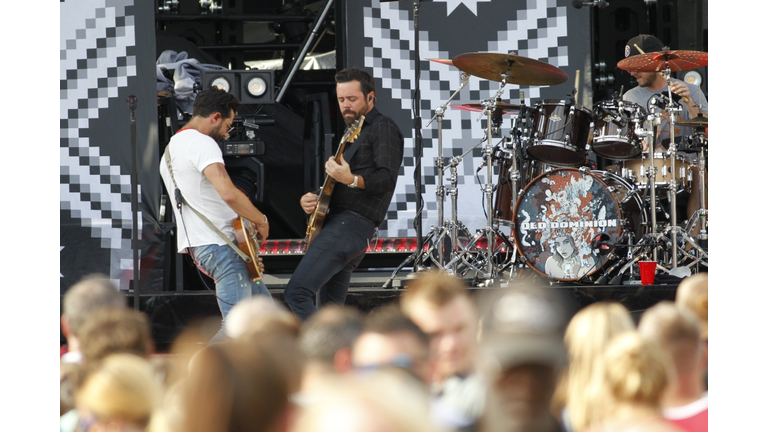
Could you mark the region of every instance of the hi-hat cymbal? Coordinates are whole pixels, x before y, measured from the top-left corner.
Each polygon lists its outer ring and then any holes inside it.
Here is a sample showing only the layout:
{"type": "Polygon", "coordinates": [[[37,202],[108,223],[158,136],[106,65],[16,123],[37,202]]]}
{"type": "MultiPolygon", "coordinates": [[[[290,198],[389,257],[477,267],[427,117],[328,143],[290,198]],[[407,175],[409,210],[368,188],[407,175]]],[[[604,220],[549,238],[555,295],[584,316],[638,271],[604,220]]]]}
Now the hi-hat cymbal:
{"type": "Polygon", "coordinates": [[[511,54],[487,53],[476,52],[461,54],[452,59],[453,65],[465,72],[484,79],[501,82],[503,78],[502,74],[509,73],[506,83],[524,85],[553,85],[560,84],[568,80],[568,75],[557,67],[541,61],[511,54]]]}
{"type": "Polygon", "coordinates": [[[659,72],[665,70],[668,64],[671,71],[675,72],[691,70],[706,66],[708,65],[708,52],[681,50],[675,51],[663,51],[640,54],[626,58],[618,62],[617,66],[621,69],[631,72],[659,72]]]}
{"type": "MultiPolygon", "coordinates": [[[[510,104],[501,102],[496,103],[495,113],[500,111],[502,115],[507,115],[517,116],[521,107],[520,105],[510,104]]],[[[465,104],[452,104],[451,107],[457,109],[475,112],[484,112],[485,108],[483,104],[479,103],[467,103],[465,104]]]]}
{"type": "Polygon", "coordinates": [[[701,115],[699,115],[691,119],[685,120],[680,120],[675,123],[681,126],[702,127],[708,127],[708,118],[701,115]]]}

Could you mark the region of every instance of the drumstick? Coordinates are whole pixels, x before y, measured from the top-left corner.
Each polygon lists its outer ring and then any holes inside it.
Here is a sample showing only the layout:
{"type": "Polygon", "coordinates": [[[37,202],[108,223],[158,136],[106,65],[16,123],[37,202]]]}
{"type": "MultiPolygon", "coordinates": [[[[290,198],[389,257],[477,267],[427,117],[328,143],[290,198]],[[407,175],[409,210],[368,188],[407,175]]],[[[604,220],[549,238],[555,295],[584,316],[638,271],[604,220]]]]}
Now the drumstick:
{"type": "MultiPolygon", "coordinates": [[[[633,44],[636,49],[641,53],[639,54],[645,54],[645,53],[637,44],[633,44]]],[[[682,99],[684,103],[686,103],[688,102],[688,98],[687,97],[683,97],[682,99]]]]}

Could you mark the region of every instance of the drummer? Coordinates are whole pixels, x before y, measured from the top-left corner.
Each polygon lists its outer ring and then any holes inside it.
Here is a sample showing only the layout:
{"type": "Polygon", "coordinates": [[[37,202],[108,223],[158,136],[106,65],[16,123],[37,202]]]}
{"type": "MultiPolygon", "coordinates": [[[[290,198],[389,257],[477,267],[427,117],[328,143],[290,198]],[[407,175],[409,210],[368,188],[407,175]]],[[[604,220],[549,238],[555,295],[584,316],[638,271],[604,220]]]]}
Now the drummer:
{"type": "MultiPolygon", "coordinates": [[[[667,95],[668,91],[666,79],[661,72],[629,72],[637,80],[638,86],[628,91],[623,95],[623,99],[641,105],[650,111],[649,102],[652,97],[660,93],[667,95]]],[[[679,119],[684,120],[695,118],[701,113],[703,117],[708,118],[708,104],[706,98],[697,86],[677,79],[671,79],[671,89],[674,94],[680,97],[680,102],[684,107],[679,114],[679,119]]],[[[641,34],[629,40],[625,48],[625,57],[641,54],[662,51],[664,47],[663,43],[657,38],[651,35],[641,34]]],[[[656,151],[663,151],[669,148],[670,132],[669,115],[665,111],[657,136],[656,151]]],[[[691,127],[675,126],[675,141],[679,144],[678,138],[692,134],[691,127]]]]}
{"type": "MultiPolygon", "coordinates": [[[[706,97],[697,85],[690,84],[678,79],[670,79],[671,90],[674,94],[673,99],[683,106],[677,115],[679,120],[687,120],[695,118],[700,114],[708,119],[708,105],[706,97]]],[[[623,95],[623,99],[638,104],[652,112],[653,107],[649,106],[652,97],[661,93],[667,95],[668,89],[665,77],[661,72],[633,72],[629,73],[638,81],[638,86],[629,90],[623,95]]],[[[664,44],[653,35],[641,34],[629,40],[625,48],[625,57],[654,52],[664,51],[664,44]]],[[[658,128],[656,143],[654,147],[654,152],[663,152],[669,149],[670,141],[670,125],[669,112],[663,111],[662,120],[658,128]]],[[[698,169],[694,166],[691,192],[689,196],[686,215],[690,218],[696,210],[700,208],[699,199],[699,186],[698,169]]],[[[691,136],[694,132],[692,127],[675,125],[675,142],[678,147],[684,137],[691,136]]],[[[697,160],[695,153],[678,153],[678,155],[686,155],[686,159],[693,162],[697,160]]],[[[691,234],[697,235],[698,230],[691,234]]],[[[649,151],[644,147],[644,152],[649,151]]]]}

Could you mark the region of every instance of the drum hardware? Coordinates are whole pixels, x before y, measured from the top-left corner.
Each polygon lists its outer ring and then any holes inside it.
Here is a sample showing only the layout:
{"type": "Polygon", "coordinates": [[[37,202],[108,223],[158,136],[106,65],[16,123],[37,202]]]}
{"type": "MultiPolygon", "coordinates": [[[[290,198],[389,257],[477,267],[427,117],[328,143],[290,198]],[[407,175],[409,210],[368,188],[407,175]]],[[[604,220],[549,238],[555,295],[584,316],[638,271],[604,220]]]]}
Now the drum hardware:
{"type": "MultiPolygon", "coordinates": [[[[665,97],[668,102],[674,100],[670,85],[672,72],[676,72],[695,69],[708,65],[708,56],[706,52],[680,50],[676,51],[666,49],[660,52],[644,53],[626,58],[618,62],[617,66],[621,69],[631,72],[662,72],[667,84],[667,91],[665,97]]],[[[672,268],[678,267],[677,238],[679,230],[676,224],[676,193],[670,194],[671,202],[671,210],[670,231],[672,238],[672,268]]],[[[675,140],[675,133],[670,133],[670,143],[669,152],[672,172],[675,173],[677,150],[675,140]]],[[[649,152],[651,162],[650,169],[652,181],[650,186],[651,196],[651,203],[655,204],[655,191],[656,187],[655,176],[656,168],[653,162],[654,149],[649,152]]],[[[682,110],[674,104],[668,103],[665,109],[670,115],[670,131],[675,131],[677,112],[682,110]]],[[[655,145],[658,134],[658,127],[661,123],[661,114],[653,112],[652,116],[654,121],[652,147],[655,145]]],[[[673,175],[670,182],[670,189],[673,191],[677,190],[677,179],[673,175]]],[[[651,212],[653,219],[652,225],[655,234],[656,225],[655,212],[651,212]]],[[[654,259],[658,262],[655,247],[654,249],[654,259]]],[[[650,111],[658,111],[655,107],[650,111]]],[[[683,102],[688,102],[684,98],[683,102]]]]}
{"type": "MultiPolygon", "coordinates": [[[[485,139],[486,145],[482,150],[485,160],[483,164],[487,170],[486,177],[486,184],[481,188],[484,196],[487,219],[487,225],[478,230],[461,252],[452,258],[447,267],[456,266],[460,261],[478,272],[478,276],[490,282],[496,280],[500,274],[499,269],[494,266],[494,257],[498,251],[496,238],[506,239],[504,235],[494,224],[493,197],[494,188],[493,181],[493,160],[494,150],[491,139],[494,135],[494,123],[498,123],[502,113],[496,111],[496,104],[500,103],[503,90],[512,71],[516,68],[514,62],[510,60],[505,71],[499,72],[500,80],[500,86],[496,94],[491,99],[481,102],[485,109],[483,113],[487,120],[486,124],[485,139]],[[473,262],[466,258],[475,251],[479,242],[483,237],[487,243],[487,248],[484,258],[473,262]],[[496,112],[496,120],[493,119],[496,112]]],[[[454,57],[454,64],[464,71],[467,66],[459,57],[454,57]]],[[[516,172],[516,160],[513,156],[513,165],[510,169],[516,172]]],[[[504,240],[513,250],[515,246],[504,240]]],[[[502,141],[507,143],[507,137],[502,141]]],[[[512,251],[514,257],[517,251],[512,251]]]]}
{"type": "MultiPolygon", "coordinates": [[[[465,87],[469,80],[469,74],[465,73],[461,73],[461,83],[459,87],[446,102],[441,105],[435,110],[435,114],[426,127],[432,124],[436,118],[438,122],[438,157],[434,163],[438,173],[438,180],[436,190],[438,209],[438,228],[432,227],[429,234],[425,239],[425,244],[429,244],[429,239],[434,237],[433,244],[425,250],[417,251],[409,257],[395,269],[390,278],[384,285],[385,288],[389,286],[401,269],[412,262],[419,264],[425,261],[425,255],[431,258],[433,250],[437,248],[438,252],[437,265],[442,265],[445,261],[444,253],[445,249],[444,240],[446,234],[448,230],[444,221],[444,199],[446,191],[444,184],[443,175],[444,167],[442,140],[442,122],[447,104],[465,87]]],[[[448,192],[452,194],[454,211],[452,224],[452,228],[456,222],[456,215],[455,211],[456,203],[456,186],[448,192]]],[[[455,249],[457,237],[456,230],[452,229],[451,250],[455,249]]],[[[451,180],[457,184],[457,176],[455,172],[451,180]]]]}

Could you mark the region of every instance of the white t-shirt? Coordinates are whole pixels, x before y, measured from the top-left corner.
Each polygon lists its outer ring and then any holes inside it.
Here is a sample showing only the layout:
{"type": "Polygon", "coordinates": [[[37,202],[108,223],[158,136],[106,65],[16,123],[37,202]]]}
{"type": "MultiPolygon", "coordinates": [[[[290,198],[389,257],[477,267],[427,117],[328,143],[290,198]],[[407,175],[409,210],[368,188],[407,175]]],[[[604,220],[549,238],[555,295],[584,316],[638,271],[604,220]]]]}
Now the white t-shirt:
{"type": "MultiPolygon", "coordinates": [[[[221,150],[214,139],[193,129],[187,129],[179,132],[172,137],[169,144],[173,175],[184,199],[199,212],[204,215],[231,240],[235,240],[232,220],[238,216],[221,198],[203,172],[205,168],[214,163],[224,163],[221,150]]],[[[185,204],[181,216],[176,206],[174,191],[175,187],[168,170],[164,154],[160,161],[160,172],[170,196],[177,224],[177,244],[179,253],[188,253],[186,248],[211,244],[224,245],[227,243],[189,208],[185,204]]]]}

